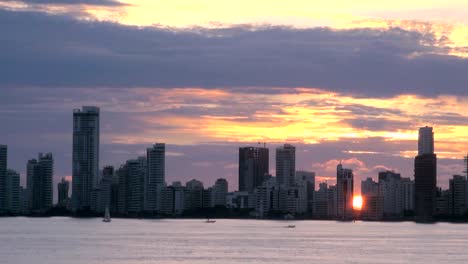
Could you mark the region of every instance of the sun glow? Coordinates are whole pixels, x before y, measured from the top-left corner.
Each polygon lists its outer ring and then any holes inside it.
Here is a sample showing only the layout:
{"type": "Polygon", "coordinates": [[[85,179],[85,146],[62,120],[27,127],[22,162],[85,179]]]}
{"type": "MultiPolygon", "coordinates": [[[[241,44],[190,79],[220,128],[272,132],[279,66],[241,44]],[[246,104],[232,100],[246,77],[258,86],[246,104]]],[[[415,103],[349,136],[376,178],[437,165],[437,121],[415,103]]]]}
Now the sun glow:
{"type": "Polygon", "coordinates": [[[363,199],[362,196],[354,196],[353,199],[353,209],[356,210],[361,210],[362,208],[363,203],[363,199]]]}

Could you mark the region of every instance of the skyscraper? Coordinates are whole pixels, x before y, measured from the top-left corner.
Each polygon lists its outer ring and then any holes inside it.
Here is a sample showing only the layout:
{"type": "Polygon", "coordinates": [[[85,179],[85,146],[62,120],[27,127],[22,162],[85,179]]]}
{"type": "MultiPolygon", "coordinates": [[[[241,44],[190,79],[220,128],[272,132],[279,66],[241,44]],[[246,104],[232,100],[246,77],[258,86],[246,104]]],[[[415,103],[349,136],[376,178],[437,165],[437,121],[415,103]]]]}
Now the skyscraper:
{"type": "Polygon", "coordinates": [[[66,206],[67,202],[69,198],[69,181],[68,181],[64,178],[63,178],[60,180],[62,181],[57,184],[58,192],[58,205],[61,206],[66,206]]]}
{"type": "Polygon", "coordinates": [[[43,212],[47,210],[52,207],[53,193],[53,173],[54,169],[53,165],[54,163],[52,154],[50,153],[45,154],[39,153],[37,161],[36,159],[29,160],[27,166],[27,183],[29,195],[30,202],[30,206],[31,210],[38,212],[43,212]]]}
{"type": "Polygon", "coordinates": [[[269,152],[268,148],[256,147],[240,147],[239,150],[239,172],[238,176],[239,186],[239,191],[253,192],[254,189],[262,184],[264,180],[265,176],[269,174],[269,152]]]}
{"type": "Polygon", "coordinates": [[[433,154],[434,152],[434,137],[433,128],[431,127],[425,126],[427,127],[422,127],[419,129],[418,146],[418,155],[427,154],[433,154]]]}
{"type": "Polygon", "coordinates": [[[226,197],[228,190],[228,184],[227,180],[223,178],[218,178],[220,179],[217,179],[213,187],[212,188],[212,197],[211,202],[212,200],[212,206],[225,206],[226,204],[226,197]]]}
{"type": "Polygon", "coordinates": [[[72,204],[74,210],[84,209],[90,207],[92,189],[98,185],[99,179],[99,144],[100,140],[99,117],[100,112],[98,107],[90,106],[85,106],[81,109],[75,109],[73,113],[73,152],[72,156],[73,164],[72,174],[73,178],[72,183],[72,204]]]}
{"type": "Polygon", "coordinates": [[[165,184],[165,143],[155,143],[152,148],[147,148],[147,153],[146,157],[147,163],[147,167],[144,186],[145,190],[145,210],[150,211],[154,211],[158,209],[158,192],[165,184]]]}
{"type": "Polygon", "coordinates": [[[19,213],[21,208],[20,203],[20,177],[19,173],[13,170],[7,170],[6,175],[6,211],[11,214],[15,215],[19,213]]]}
{"type": "Polygon", "coordinates": [[[295,182],[295,147],[289,144],[284,144],[284,146],[276,148],[276,175],[277,181],[280,186],[286,187],[293,186],[295,182]]]}
{"type": "Polygon", "coordinates": [[[7,196],[7,146],[5,145],[0,145],[0,214],[6,212],[7,206],[6,202],[7,196]]]}
{"type": "Polygon", "coordinates": [[[424,127],[419,129],[418,151],[418,155],[415,159],[414,165],[415,185],[415,219],[418,221],[431,221],[434,215],[436,194],[437,190],[436,184],[437,180],[437,158],[434,152],[434,136],[431,127],[424,127]]]}
{"type": "Polygon", "coordinates": [[[129,160],[116,172],[119,176],[119,213],[135,215],[143,211],[144,207],[144,183],[146,167],[146,157],[141,157],[133,160],[129,160]]]}
{"type": "Polygon", "coordinates": [[[350,169],[343,168],[342,164],[337,165],[337,177],[336,192],[337,198],[336,203],[337,201],[336,215],[338,219],[351,219],[353,216],[353,200],[354,192],[353,194],[354,186],[354,176],[352,170],[350,169]]]}

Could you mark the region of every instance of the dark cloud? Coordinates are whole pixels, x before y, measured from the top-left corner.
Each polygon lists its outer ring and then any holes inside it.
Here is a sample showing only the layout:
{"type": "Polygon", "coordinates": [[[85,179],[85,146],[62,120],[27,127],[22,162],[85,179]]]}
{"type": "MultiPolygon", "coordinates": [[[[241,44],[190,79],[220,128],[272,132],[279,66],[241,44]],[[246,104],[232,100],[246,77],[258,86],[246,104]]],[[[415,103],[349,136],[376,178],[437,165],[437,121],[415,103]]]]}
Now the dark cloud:
{"type": "Polygon", "coordinates": [[[113,7],[126,6],[129,4],[122,3],[118,1],[108,0],[23,0],[19,1],[13,0],[3,0],[1,1],[8,2],[21,2],[29,4],[35,4],[56,5],[79,5],[83,4],[88,5],[102,6],[113,7]]]}
{"type": "Polygon", "coordinates": [[[434,55],[445,51],[437,46],[433,35],[407,31],[397,28],[386,30],[360,29],[350,30],[334,30],[326,28],[298,29],[279,27],[254,28],[250,26],[212,30],[196,28],[189,30],[176,30],[152,27],[141,28],[96,21],[78,21],[68,17],[54,16],[31,12],[14,12],[2,10],[0,14],[0,53],[1,65],[0,86],[98,87],[132,87],[136,86],[157,87],[233,87],[256,86],[293,87],[320,87],[348,93],[377,96],[386,96],[403,93],[432,94],[464,94],[468,80],[468,60],[452,56],[434,55]]]}

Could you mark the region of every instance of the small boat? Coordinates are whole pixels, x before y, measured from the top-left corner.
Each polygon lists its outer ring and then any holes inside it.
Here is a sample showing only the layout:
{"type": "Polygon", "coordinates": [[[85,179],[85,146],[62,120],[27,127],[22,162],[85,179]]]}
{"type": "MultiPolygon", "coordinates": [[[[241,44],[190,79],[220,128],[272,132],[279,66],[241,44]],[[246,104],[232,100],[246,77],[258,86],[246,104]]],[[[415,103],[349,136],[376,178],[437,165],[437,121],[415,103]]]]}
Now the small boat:
{"type": "Polygon", "coordinates": [[[207,223],[214,223],[217,221],[215,220],[210,220],[209,218],[204,222],[207,223]]]}
{"type": "Polygon", "coordinates": [[[107,223],[112,221],[111,220],[111,219],[109,210],[106,206],[105,213],[104,217],[102,221],[107,223]]]}
{"type": "Polygon", "coordinates": [[[290,225],[286,226],[286,228],[295,228],[297,226],[293,225],[290,225]]]}

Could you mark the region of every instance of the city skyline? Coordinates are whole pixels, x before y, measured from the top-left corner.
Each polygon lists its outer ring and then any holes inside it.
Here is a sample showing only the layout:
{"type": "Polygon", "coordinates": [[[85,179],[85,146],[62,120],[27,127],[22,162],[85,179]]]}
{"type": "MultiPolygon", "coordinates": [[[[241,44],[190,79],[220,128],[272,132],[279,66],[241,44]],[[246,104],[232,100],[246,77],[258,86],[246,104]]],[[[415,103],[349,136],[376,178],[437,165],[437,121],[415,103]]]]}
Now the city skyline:
{"type": "MultiPolygon", "coordinates": [[[[419,128],[419,144],[415,144],[418,151],[415,151],[416,155],[419,153],[434,153],[434,132],[432,127],[427,126],[419,128]]],[[[359,182],[369,177],[375,178],[377,174],[383,171],[393,171],[403,173],[405,177],[409,177],[414,179],[414,174],[406,174],[398,168],[389,168],[384,164],[381,166],[374,168],[373,174],[369,175],[368,173],[356,175],[358,180],[354,181],[354,189],[360,191],[360,187],[359,182]]],[[[268,155],[269,145],[267,142],[258,143],[256,144],[245,144],[242,146],[236,145],[241,149],[247,149],[251,148],[262,149],[267,149],[267,155],[265,156],[269,158],[269,170],[271,170],[270,174],[276,176],[276,171],[275,166],[277,166],[278,156],[276,155],[268,155]],[[273,163],[270,161],[273,160],[273,163]]],[[[355,165],[360,163],[359,159],[352,157],[348,159],[333,160],[333,162],[326,165],[335,169],[335,166],[342,164],[352,169],[356,174],[356,169],[355,165]]],[[[83,111],[79,110],[74,110],[74,118],[81,113],[85,114],[90,111],[98,113],[97,130],[96,135],[98,139],[102,136],[99,131],[99,114],[100,110],[99,107],[89,106],[84,106],[83,111]]],[[[463,171],[463,165],[460,161],[457,165],[462,169],[455,172],[448,176],[446,183],[444,179],[439,179],[441,178],[439,174],[437,174],[437,185],[447,189],[448,185],[448,180],[454,175],[462,174],[463,171]]],[[[284,144],[272,144],[273,151],[275,148],[277,153],[284,148],[290,147],[294,148],[293,155],[295,164],[296,158],[295,152],[296,144],[292,145],[286,143],[284,144]]],[[[319,175],[315,177],[317,178],[319,183],[324,181],[330,184],[336,184],[336,179],[335,175],[332,175],[324,177],[319,175]]],[[[239,190],[239,187],[234,184],[238,182],[237,178],[233,179],[229,177],[225,177],[232,183],[230,191],[239,190]]],[[[215,175],[209,173],[208,177],[200,178],[206,183],[213,182],[217,179],[215,175]]],[[[190,177],[192,178],[182,179],[176,177],[172,178],[169,182],[177,181],[181,180],[185,182],[194,179],[200,179],[195,176],[190,177]]],[[[53,174],[55,180],[59,177],[60,180],[64,178],[72,182],[72,177],[53,174]]],[[[142,151],[134,155],[139,156],[149,155],[150,148],[147,148],[146,152],[142,151]]],[[[26,186],[24,178],[27,176],[20,173],[21,182],[23,186],[26,186]]],[[[117,169],[120,165],[125,163],[125,160],[120,162],[112,164],[117,169]]],[[[174,153],[169,151],[167,156],[171,158],[171,155],[178,156],[178,153],[174,153]]],[[[310,160],[311,158],[307,156],[307,152],[303,151],[301,155],[310,160]]],[[[304,170],[302,167],[296,169],[293,163],[294,168],[291,171],[304,170]]],[[[98,182],[95,182],[89,191],[97,186],[98,182]]],[[[60,182],[54,180],[53,184],[54,186],[60,182]]],[[[314,169],[304,169],[306,170],[316,172],[314,169]]],[[[53,195],[57,200],[57,195],[54,191],[53,195]]],[[[99,152],[99,141],[97,146],[98,152],[99,152]]],[[[98,158],[97,163],[99,163],[99,153],[97,155],[98,158]]],[[[165,178],[164,174],[166,173],[164,168],[163,180],[165,178]]],[[[156,142],[154,148],[159,144],[156,142]]],[[[238,162],[240,160],[234,160],[234,162],[238,162]]],[[[102,168],[97,168],[100,172],[102,168]]],[[[94,181],[98,181],[98,176],[94,181]]],[[[359,167],[357,167],[357,171],[359,172],[359,167]]],[[[231,148],[228,152],[232,152],[231,148]]],[[[100,175],[98,171],[96,175],[100,175]]],[[[298,158],[305,158],[299,156],[298,158]]],[[[204,157],[209,159],[211,157],[204,157]]],[[[407,157],[411,159],[413,157],[407,157]]],[[[459,159],[459,160],[463,159],[463,157],[459,159]]],[[[105,164],[110,166],[111,164],[105,164]]],[[[15,170],[22,171],[17,169],[15,170]]],[[[233,176],[237,177],[238,175],[233,176]]]]}
{"type": "Polygon", "coordinates": [[[72,1],[0,0],[0,30],[5,33],[0,55],[4,59],[1,68],[0,122],[2,143],[17,146],[10,150],[10,164],[24,177],[26,170],[23,162],[33,153],[54,152],[56,175],[54,183],[72,175],[70,144],[71,130],[69,109],[93,104],[102,108],[101,164],[116,166],[135,156],[143,155],[146,148],[155,142],[165,142],[167,146],[167,179],[190,180],[184,176],[190,174],[211,184],[219,175],[231,181],[230,188],[237,188],[236,148],[266,141],[271,150],[285,143],[296,145],[298,152],[297,168],[316,172],[318,178],[333,180],[335,166],[341,161],[356,171],[356,182],[374,175],[381,169],[395,169],[405,177],[413,175],[413,158],[416,154],[417,129],[427,125],[435,128],[440,185],[447,187],[448,179],[462,169],[459,162],[468,148],[467,45],[467,2],[462,0],[438,1],[355,1],[351,4],[345,1],[274,1],[238,1],[231,5],[225,0],[214,3],[199,0],[183,1],[108,0],[72,1]],[[217,175],[209,175],[216,168],[217,175]],[[33,31],[29,25],[38,25],[33,31]]]}

